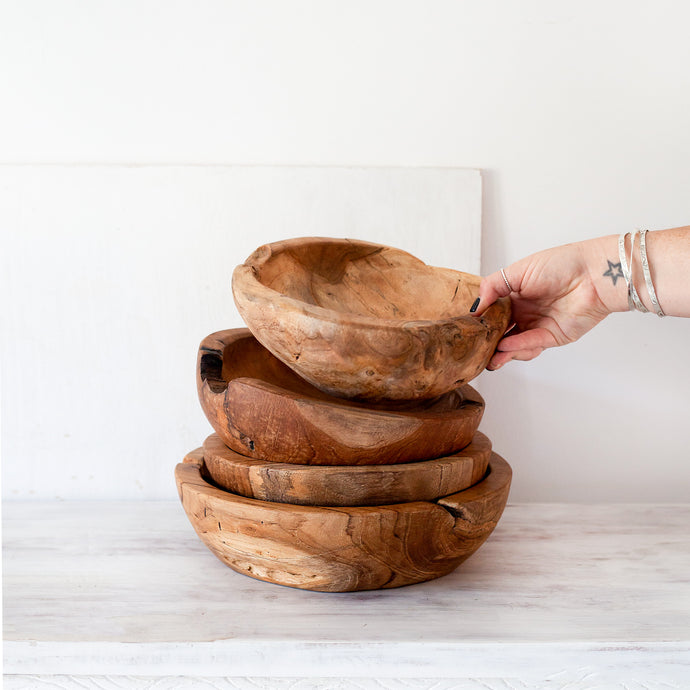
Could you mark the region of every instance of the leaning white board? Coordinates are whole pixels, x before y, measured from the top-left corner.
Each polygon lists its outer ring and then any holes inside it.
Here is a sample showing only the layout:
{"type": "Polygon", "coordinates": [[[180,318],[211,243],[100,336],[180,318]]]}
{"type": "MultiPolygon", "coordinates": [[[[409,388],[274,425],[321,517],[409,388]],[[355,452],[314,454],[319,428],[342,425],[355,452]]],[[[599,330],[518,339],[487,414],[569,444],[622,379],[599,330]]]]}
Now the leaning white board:
{"type": "Polygon", "coordinates": [[[231,299],[231,271],[259,245],[293,236],[325,236],[361,238],[402,248],[433,264],[479,273],[481,225],[481,176],[477,170],[424,168],[79,166],[0,166],[0,283],[2,379],[3,489],[5,498],[159,498],[175,496],[172,467],[186,451],[201,444],[210,429],[195,398],[194,371],[198,342],[212,331],[243,325],[231,299]]]}

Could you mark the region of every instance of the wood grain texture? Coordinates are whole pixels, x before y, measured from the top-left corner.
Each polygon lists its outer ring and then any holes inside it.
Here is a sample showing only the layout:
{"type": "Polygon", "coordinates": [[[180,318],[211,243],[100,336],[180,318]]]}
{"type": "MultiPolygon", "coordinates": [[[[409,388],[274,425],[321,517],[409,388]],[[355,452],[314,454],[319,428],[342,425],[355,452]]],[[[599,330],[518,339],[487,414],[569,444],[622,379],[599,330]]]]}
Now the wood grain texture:
{"type": "Polygon", "coordinates": [[[201,405],[211,425],[227,446],[247,457],[286,463],[325,465],[378,465],[409,462],[447,456],[465,447],[471,442],[483,415],[485,401],[470,385],[463,385],[433,400],[381,405],[363,404],[329,396],[302,379],[261,345],[247,329],[232,329],[211,334],[200,343],[197,362],[197,388],[201,405]]]}
{"type": "Polygon", "coordinates": [[[512,473],[507,462],[493,452],[486,478],[474,487],[442,499],[444,503],[417,502],[374,507],[313,507],[266,502],[240,497],[212,486],[204,477],[205,465],[188,462],[178,464],[175,471],[176,481],[184,509],[196,532],[211,551],[232,569],[258,579],[302,589],[333,592],[355,591],[396,587],[433,579],[449,573],[479,548],[496,526],[507,501],[512,473]]]}
{"type": "Polygon", "coordinates": [[[471,444],[454,455],[420,462],[380,466],[334,466],[300,465],[256,460],[243,456],[228,448],[216,434],[209,436],[203,444],[204,463],[210,477],[219,487],[237,495],[271,502],[321,506],[371,506],[437,499],[463,490],[479,482],[485,476],[491,452],[491,442],[483,433],[477,432],[471,444]]]}
{"type": "Polygon", "coordinates": [[[484,369],[510,321],[510,300],[502,298],[477,319],[468,312],[478,293],[480,278],[471,274],[429,266],[407,252],[367,242],[324,238],[298,238],[261,246],[233,273],[233,293],[239,312],[258,340],[279,358],[315,386],[332,395],[371,401],[386,399],[403,400],[433,398],[473,379],[484,369]]]}

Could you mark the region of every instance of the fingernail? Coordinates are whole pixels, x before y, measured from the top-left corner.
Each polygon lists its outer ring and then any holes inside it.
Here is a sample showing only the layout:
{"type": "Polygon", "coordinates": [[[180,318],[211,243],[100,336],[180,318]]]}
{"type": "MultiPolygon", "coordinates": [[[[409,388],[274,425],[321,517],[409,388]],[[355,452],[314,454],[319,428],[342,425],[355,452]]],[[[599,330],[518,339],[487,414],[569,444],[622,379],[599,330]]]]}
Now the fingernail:
{"type": "Polygon", "coordinates": [[[480,302],[480,297],[479,298],[478,296],[472,305],[469,310],[470,313],[475,313],[477,309],[480,302]]]}

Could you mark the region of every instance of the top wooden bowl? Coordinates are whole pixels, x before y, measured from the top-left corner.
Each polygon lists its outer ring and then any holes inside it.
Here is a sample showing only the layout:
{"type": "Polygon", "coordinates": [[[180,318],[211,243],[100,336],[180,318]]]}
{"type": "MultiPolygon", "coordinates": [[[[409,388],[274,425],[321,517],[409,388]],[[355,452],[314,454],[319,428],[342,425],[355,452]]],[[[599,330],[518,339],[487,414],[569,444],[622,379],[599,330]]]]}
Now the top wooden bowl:
{"type": "Polygon", "coordinates": [[[314,386],[332,395],[366,401],[427,399],[435,397],[473,379],[485,368],[510,319],[510,300],[502,298],[477,319],[468,312],[478,293],[480,277],[448,269],[431,267],[404,251],[362,241],[321,238],[299,238],[262,246],[234,271],[232,287],[236,305],[253,334],[267,349],[314,386]]]}

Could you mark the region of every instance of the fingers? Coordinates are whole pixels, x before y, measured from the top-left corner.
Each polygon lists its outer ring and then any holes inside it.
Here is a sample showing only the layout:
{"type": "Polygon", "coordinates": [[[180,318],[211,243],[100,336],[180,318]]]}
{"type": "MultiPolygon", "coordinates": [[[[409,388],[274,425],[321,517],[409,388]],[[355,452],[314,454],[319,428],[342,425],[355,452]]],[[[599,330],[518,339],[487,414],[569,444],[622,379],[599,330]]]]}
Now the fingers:
{"type": "Polygon", "coordinates": [[[505,352],[503,351],[497,351],[492,357],[487,367],[487,370],[494,371],[500,368],[509,362],[514,360],[529,361],[535,358],[543,352],[544,348],[539,347],[537,348],[505,352]]]}
{"type": "Polygon", "coordinates": [[[559,344],[552,332],[545,328],[534,328],[511,335],[507,335],[497,344],[497,350],[504,352],[516,352],[524,350],[543,349],[551,347],[555,347],[559,344]]]}
{"type": "MultiPolygon", "coordinates": [[[[558,342],[553,334],[545,328],[536,328],[511,334],[512,326],[500,342],[487,367],[490,370],[496,370],[513,360],[528,361],[534,359],[547,348],[557,346],[558,342]]],[[[525,274],[528,269],[529,257],[500,270],[495,272],[483,278],[480,285],[479,294],[479,303],[475,307],[474,315],[479,316],[499,298],[520,292],[525,274]]]]}
{"type": "Polygon", "coordinates": [[[498,344],[497,349],[486,368],[493,372],[511,360],[527,361],[532,360],[540,354],[547,348],[557,346],[558,342],[553,334],[545,328],[537,328],[504,337],[498,344]]]}
{"type": "MultiPolygon", "coordinates": [[[[500,270],[483,278],[480,285],[479,294],[479,302],[474,313],[478,317],[500,297],[507,297],[511,292],[500,270]]],[[[507,278],[514,291],[518,291],[521,277],[515,266],[511,266],[504,269],[507,278]]]]}

